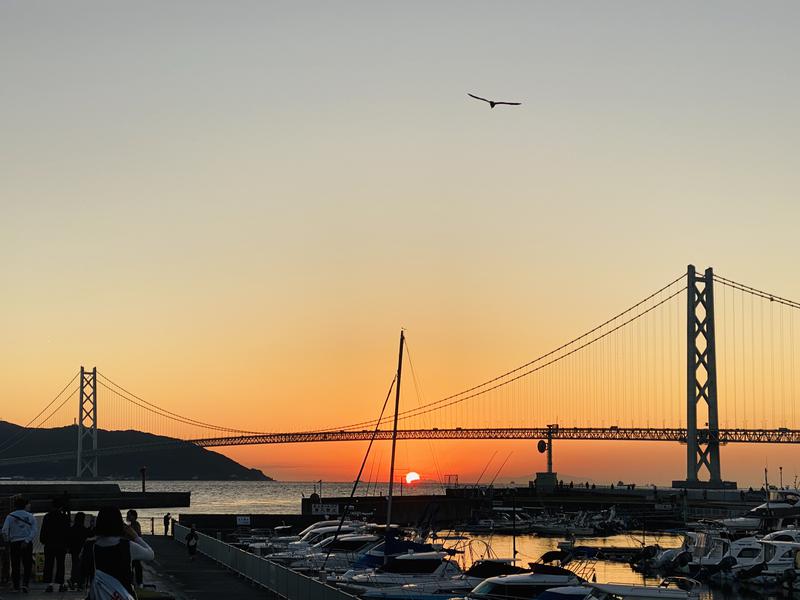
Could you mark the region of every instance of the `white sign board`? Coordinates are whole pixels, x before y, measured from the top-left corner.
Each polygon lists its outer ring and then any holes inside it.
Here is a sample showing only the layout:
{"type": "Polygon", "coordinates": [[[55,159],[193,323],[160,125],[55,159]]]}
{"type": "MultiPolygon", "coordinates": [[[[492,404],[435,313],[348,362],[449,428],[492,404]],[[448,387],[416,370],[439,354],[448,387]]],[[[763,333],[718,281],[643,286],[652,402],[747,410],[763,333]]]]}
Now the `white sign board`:
{"type": "Polygon", "coordinates": [[[239,526],[249,526],[251,525],[251,521],[250,516],[237,516],[236,519],[236,525],[239,526]]]}
{"type": "Polygon", "coordinates": [[[311,515],[339,515],[339,504],[330,504],[316,503],[311,505],[311,515]]]}

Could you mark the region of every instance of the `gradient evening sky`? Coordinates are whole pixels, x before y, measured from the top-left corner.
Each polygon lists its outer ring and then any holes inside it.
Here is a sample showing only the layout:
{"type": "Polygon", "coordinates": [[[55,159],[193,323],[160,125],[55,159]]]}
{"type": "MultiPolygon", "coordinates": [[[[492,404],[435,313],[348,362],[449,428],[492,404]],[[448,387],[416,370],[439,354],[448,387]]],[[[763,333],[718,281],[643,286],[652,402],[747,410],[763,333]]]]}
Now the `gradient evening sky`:
{"type": "MultiPolygon", "coordinates": [[[[0,5],[0,277],[2,419],[26,423],[83,364],[97,368],[143,397],[174,411],[231,426],[271,431],[315,428],[367,418],[376,414],[395,366],[398,330],[406,326],[426,399],[435,399],[518,365],[603,320],[678,275],[689,262],[795,299],[799,298],[798,261],[800,111],[800,5],[793,2],[318,2],[52,2],[4,0],[0,5]],[[466,97],[466,92],[524,102],[523,107],[491,109],[466,97]]],[[[684,448],[654,444],[562,443],[556,447],[556,468],[570,474],[664,482],[682,476],[684,448]]],[[[433,452],[443,471],[474,479],[492,452],[514,452],[501,478],[525,480],[544,465],[531,444],[504,442],[403,443],[398,464],[431,475],[433,452]]],[[[364,447],[363,443],[237,448],[225,453],[281,479],[352,479],[364,447]]],[[[758,482],[765,461],[792,469],[792,450],[744,446],[723,449],[723,474],[743,482],[758,482]]]]}

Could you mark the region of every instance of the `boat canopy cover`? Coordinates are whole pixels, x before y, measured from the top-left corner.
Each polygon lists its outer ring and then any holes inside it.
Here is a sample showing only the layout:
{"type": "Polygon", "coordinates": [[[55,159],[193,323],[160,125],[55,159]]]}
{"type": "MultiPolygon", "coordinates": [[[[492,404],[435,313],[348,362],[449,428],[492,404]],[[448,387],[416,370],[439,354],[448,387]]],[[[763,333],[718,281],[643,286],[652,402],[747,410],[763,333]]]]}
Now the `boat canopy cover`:
{"type": "Polygon", "coordinates": [[[484,579],[500,575],[505,575],[523,573],[528,570],[505,561],[479,560],[474,563],[464,574],[470,577],[482,578],[484,579]]]}
{"type": "Polygon", "coordinates": [[[537,574],[560,575],[578,577],[571,571],[561,567],[539,563],[529,563],[530,568],[533,573],[537,574]]]}

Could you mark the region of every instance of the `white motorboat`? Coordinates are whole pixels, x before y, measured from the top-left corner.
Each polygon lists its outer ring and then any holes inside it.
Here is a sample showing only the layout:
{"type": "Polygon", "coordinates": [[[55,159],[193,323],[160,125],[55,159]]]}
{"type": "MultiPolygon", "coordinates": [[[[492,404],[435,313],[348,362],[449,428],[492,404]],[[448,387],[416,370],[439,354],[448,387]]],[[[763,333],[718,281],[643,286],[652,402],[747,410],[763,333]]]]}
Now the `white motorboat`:
{"type": "Polygon", "coordinates": [[[800,525],[800,494],[793,491],[782,490],[770,492],[771,498],[766,502],[750,510],[742,516],[733,518],[716,520],[716,523],[733,534],[754,533],[772,530],[782,530],[794,526],[800,525]]]}
{"type": "Polygon", "coordinates": [[[384,537],[374,534],[349,534],[336,538],[329,538],[312,547],[309,552],[300,557],[295,556],[288,562],[288,566],[294,570],[304,572],[320,572],[323,568],[327,572],[343,572],[351,568],[363,556],[378,545],[384,543],[384,537]]]}
{"type": "Polygon", "coordinates": [[[486,579],[469,592],[466,597],[470,599],[491,600],[499,598],[512,598],[521,600],[534,599],[547,590],[553,588],[569,586],[578,586],[583,583],[582,579],[567,569],[556,567],[537,568],[530,573],[514,575],[503,575],[486,579]]]}
{"type": "Polygon", "coordinates": [[[308,528],[302,536],[290,536],[268,540],[264,542],[258,542],[248,545],[247,550],[260,556],[265,556],[279,552],[301,552],[306,553],[311,546],[327,538],[337,535],[342,535],[359,531],[365,527],[363,523],[352,523],[340,526],[335,523],[328,521],[326,526],[319,526],[308,528]]]}
{"type": "Polygon", "coordinates": [[[530,570],[514,566],[514,560],[509,558],[492,558],[475,561],[469,569],[460,574],[447,579],[407,584],[401,586],[377,588],[366,591],[361,597],[367,599],[399,600],[408,599],[420,600],[447,599],[470,592],[473,588],[488,578],[503,575],[526,573],[530,570]]]}
{"type": "Polygon", "coordinates": [[[699,533],[697,536],[695,545],[692,552],[692,558],[688,563],[684,564],[678,565],[677,571],[694,577],[704,569],[717,569],[722,559],[728,555],[731,545],[731,540],[712,533],[699,533]]]}
{"type": "Polygon", "coordinates": [[[650,572],[656,571],[661,572],[671,572],[677,564],[677,559],[679,555],[684,555],[687,563],[691,560],[691,551],[696,541],[696,535],[692,532],[684,533],[684,539],[682,545],[678,547],[670,547],[664,548],[657,544],[644,547],[640,553],[631,560],[631,566],[635,571],[650,572]]]}
{"type": "Polygon", "coordinates": [[[730,541],[728,553],[715,564],[705,564],[698,573],[699,578],[707,577],[717,581],[734,580],[739,572],[749,569],[763,560],[763,547],[760,540],[754,537],[749,537],[730,541]]]}
{"type": "Polygon", "coordinates": [[[587,585],[593,589],[590,598],[601,600],[610,600],[620,598],[625,600],[642,599],[686,600],[699,598],[701,585],[698,581],[689,578],[677,577],[665,578],[658,586],[650,586],[608,583],[604,584],[592,583],[587,585]]]}
{"type": "Polygon", "coordinates": [[[799,571],[797,567],[797,555],[800,550],[800,543],[785,541],[773,541],[762,539],[760,543],[763,549],[758,561],[751,568],[738,571],[737,578],[738,582],[760,585],[770,585],[779,584],[789,577],[795,577],[799,571]]]}
{"type": "Polygon", "coordinates": [[[593,513],[582,511],[571,517],[565,515],[547,520],[537,521],[532,521],[529,527],[531,531],[540,535],[577,536],[605,535],[619,531],[624,525],[623,521],[616,516],[616,511],[613,506],[610,510],[593,513]]]}
{"type": "Polygon", "coordinates": [[[385,587],[399,587],[407,584],[432,582],[447,580],[462,573],[460,567],[454,562],[449,559],[449,554],[445,552],[420,552],[391,557],[385,564],[377,568],[364,571],[349,571],[338,577],[328,580],[350,593],[361,595],[371,589],[385,587]]]}
{"type": "Polygon", "coordinates": [[[701,584],[695,580],[687,578],[675,577],[665,579],[657,586],[651,586],[611,583],[584,583],[583,585],[549,589],[538,595],[537,600],[658,600],[693,600],[699,598],[701,584]]]}

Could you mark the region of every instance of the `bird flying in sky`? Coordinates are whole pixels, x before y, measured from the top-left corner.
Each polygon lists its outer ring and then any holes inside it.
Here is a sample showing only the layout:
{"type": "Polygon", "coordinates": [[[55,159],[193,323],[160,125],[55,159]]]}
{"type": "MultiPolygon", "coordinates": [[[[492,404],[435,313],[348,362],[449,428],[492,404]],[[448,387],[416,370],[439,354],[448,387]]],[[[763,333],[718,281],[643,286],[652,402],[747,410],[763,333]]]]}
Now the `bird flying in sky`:
{"type": "Polygon", "coordinates": [[[477,100],[483,101],[488,103],[492,109],[497,105],[504,105],[517,106],[522,104],[519,102],[512,102],[496,101],[490,100],[468,93],[468,96],[477,100]]]}

